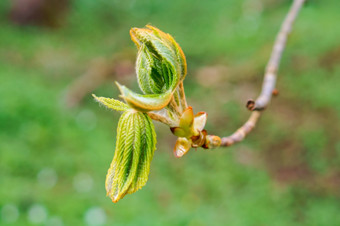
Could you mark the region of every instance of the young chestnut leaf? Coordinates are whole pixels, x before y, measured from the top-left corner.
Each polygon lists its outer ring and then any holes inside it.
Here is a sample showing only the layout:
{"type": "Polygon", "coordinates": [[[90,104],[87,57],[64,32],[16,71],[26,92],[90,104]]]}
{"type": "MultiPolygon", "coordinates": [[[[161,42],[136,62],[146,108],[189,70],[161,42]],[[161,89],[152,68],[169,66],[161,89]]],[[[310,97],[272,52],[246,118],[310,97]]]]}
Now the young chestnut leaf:
{"type": "Polygon", "coordinates": [[[184,79],[187,72],[186,60],[182,50],[180,47],[170,35],[163,32],[153,26],[147,25],[146,28],[133,28],[130,30],[130,34],[138,49],[138,52],[136,64],[136,71],[140,89],[143,91],[144,95],[138,94],[125,87],[118,84],[121,92],[121,97],[132,107],[139,111],[145,112],[159,110],[167,106],[169,103],[180,82],[184,79]]]}
{"type": "Polygon", "coordinates": [[[129,109],[131,108],[126,104],[120,101],[116,100],[112,98],[100,97],[95,96],[97,95],[92,94],[92,95],[95,99],[98,102],[111,109],[118,111],[125,111],[129,109]]]}
{"type": "Polygon", "coordinates": [[[116,83],[122,94],[121,97],[125,99],[125,100],[129,105],[130,106],[135,109],[142,112],[147,112],[153,110],[159,110],[167,106],[169,102],[172,97],[172,93],[170,91],[160,94],[151,94],[143,95],[135,93],[126,87],[116,82],[116,83]]]}
{"type": "Polygon", "coordinates": [[[126,194],[130,194],[135,192],[145,185],[147,181],[150,169],[150,165],[156,146],[156,135],[153,124],[150,117],[145,113],[139,112],[131,108],[126,104],[120,101],[111,98],[99,97],[93,94],[93,96],[98,102],[111,109],[124,112],[121,116],[118,125],[117,132],[116,147],[114,157],[106,177],[106,185],[107,195],[111,198],[113,202],[116,202],[123,198],[126,194]]]}
{"type": "Polygon", "coordinates": [[[113,202],[117,202],[127,194],[130,194],[135,192],[144,186],[147,182],[150,169],[150,165],[156,146],[156,135],[153,124],[150,118],[146,113],[138,112],[134,110],[128,110],[123,113],[118,123],[116,145],[114,157],[106,177],[106,187],[107,195],[111,198],[113,202]]]}

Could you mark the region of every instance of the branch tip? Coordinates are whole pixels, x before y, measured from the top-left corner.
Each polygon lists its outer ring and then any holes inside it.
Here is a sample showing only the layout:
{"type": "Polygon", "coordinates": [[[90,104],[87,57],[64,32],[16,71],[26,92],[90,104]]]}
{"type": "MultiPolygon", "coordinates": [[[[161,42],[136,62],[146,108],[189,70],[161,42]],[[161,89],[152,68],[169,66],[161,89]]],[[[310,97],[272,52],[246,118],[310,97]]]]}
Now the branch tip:
{"type": "Polygon", "coordinates": [[[261,115],[262,111],[267,107],[270,101],[272,96],[276,96],[280,93],[275,87],[277,75],[278,70],[282,54],[286,44],[287,38],[291,30],[293,24],[299,12],[305,1],[306,0],[294,0],[291,7],[284,20],[275,41],[270,58],[266,67],[261,93],[255,101],[251,99],[247,101],[246,108],[252,112],[247,122],[245,123],[237,130],[231,135],[227,137],[223,137],[221,140],[221,146],[230,146],[241,141],[252,131],[261,115]]]}

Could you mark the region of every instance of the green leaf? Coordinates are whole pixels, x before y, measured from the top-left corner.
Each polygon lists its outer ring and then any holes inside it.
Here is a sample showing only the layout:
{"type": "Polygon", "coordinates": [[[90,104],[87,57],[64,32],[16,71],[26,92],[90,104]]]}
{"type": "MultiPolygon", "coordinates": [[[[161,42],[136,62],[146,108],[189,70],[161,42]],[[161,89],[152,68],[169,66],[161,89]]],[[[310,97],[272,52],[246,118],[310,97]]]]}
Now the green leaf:
{"type": "Polygon", "coordinates": [[[130,30],[130,34],[138,49],[138,52],[136,64],[136,72],[139,86],[145,95],[138,94],[121,85],[120,88],[122,96],[131,107],[144,112],[155,110],[159,110],[167,106],[174,92],[178,85],[184,78],[187,72],[186,59],[180,47],[171,36],[154,27],[147,25],[146,28],[133,28],[130,30]]]}
{"type": "Polygon", "coordinates": [[[132,91],[126,87],[117,83],[117,85],[119,88],[121,92],[121,96],[129,105],[130,106],[135,109],[142,112],[146,112],[154,110],[159,110],[167,106],[171,99],[172,95],[173,94],[169,91],[161,94],[152,94],[144,95],[138,94],[132,91]]]}
{"type": "Polygon", "coordinates": [[[92,94],[92,95],[95,99],[98,102],[111,109],[118,111],[125,111],[129,109],[131,109],[128,105],[122,102],[111,98],[101,97],[97,97],[96,95],[92,94]]]}
{"type": "Polygon", "coordinates": [[[145,113],[130,110],[123,113],[118,124],[116,146],[114,157],[108,172],[106,179],[106,185],[107,195],[111,198],[113,202],[117,202],[127,194],[134,193],[145,185],[147,181],[150,169],[150,166],[156,146],[156,136],[152,122],[149,116],[145,113]]]}
{"type": "Polygon", "coordinates": [[[150,94],[161,93],[164,84],[163,80],[161,76],[161,71],[162,69],[158,59],[154,60],[152,54],[147,48],[143,43],[140,49],[137,56],[137,60],[136,64],[137,64],[136,70],[138,82],[140,89],[146,94],[150,94]]]}

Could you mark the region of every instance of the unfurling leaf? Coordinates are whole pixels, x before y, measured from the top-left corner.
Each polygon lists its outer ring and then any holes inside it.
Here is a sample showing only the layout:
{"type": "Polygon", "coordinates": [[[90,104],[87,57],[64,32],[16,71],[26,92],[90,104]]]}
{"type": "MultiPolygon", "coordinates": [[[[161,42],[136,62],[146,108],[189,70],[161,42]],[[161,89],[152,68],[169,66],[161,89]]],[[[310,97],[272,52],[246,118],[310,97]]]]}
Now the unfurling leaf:
{"type": "Polygon", "coordinates": [[[119,111],[125,111],[129,109],[131,108],[126,104],[120,101],[116,100],[112,98],[100,97],[95,96],[97,95],[92,94],[92,95],[95,99],[97,101],[107,107],[114,110],[119,111]]]}
{"type": "Polygon", "coordinates": [[[147,181],[150,169],[150,165],[156,146],[156,135],[154,130],[154,126],[150,118],[146,113],[138,112],[134,110],[128,110],[123,113],[118,124],[116,146],[114,157],[106,177],[106,187],[107,195],[111,198],[113,202],[116,202],[123,198],[126,194],[130,194],[135,192],[145,185],[147,181]]]}
{"type": "Polygon", "coordinates": [[[168,92],[161,94],[149,94],[145,95],[137,94],[132,91],[126,87],[117,83],[116,83],[120,90],[122,94],[122,96],[129,105],[133,108],[139,111],[144,112],[150,111],[153,110],[159,110],[163,108],[167,105],[170,100],[172,96],[172,92],[168,92]]]}
{"type": "Polygon", "coordinates": [[[123,86],[119,86],[121,91],[121,96],[129,105],[137,110],[145,112],[155,110],[159,110],[167,106],[170,101],[172,96],[180,82],[184,79],[187,72],[186,60],[182,50],[180,47],[170,35],[165,33],[154,27],[147,25],[146,28],[133,28],[130,30],[130,34],[138,49],[138,52],[136,64],[136,70],[139,86],[145,95],[138,94],[123,86]]]}

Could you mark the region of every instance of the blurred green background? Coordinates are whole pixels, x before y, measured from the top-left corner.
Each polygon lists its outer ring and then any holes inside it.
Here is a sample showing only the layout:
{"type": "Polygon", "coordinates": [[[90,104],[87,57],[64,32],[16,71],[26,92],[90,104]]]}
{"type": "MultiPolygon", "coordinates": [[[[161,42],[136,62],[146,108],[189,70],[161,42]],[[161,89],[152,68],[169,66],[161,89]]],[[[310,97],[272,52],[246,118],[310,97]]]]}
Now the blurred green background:
{"type": "Polygon", "coordinates": [[[279,95],[265,112],[257,127],[244,142],[229,148],[191,151],[181,159],[175,159],[172,150],[176,139],[166,126],[156,123],[158,141],[148,183],[143,189],[114,204],[106,197],[104,185],[105,176],[114,153],[116,127],[119,113],[109,111],[94,102],[91,93],[109,97],[118,97],[118,89],[113,85],[116,80],[138,91],[133,69],[136,50],[129,36],[130,27],[142,27],[149,23],[173,35],[183,49],[188,61],[188,75],[184,83],[189,104],[193,106],[195,112],[208,111],[207,129],[211,134],[229,135],[243,123],[249,115],[244,103],[259,94],[264,71],[277,31],[292,1],[284,0],[217,0],[211,1],[177,0],[167,1],[145,0],[82,0],[64,1],[1,0],[0,8],[0,225],[217,225],[318,225],[333,226],[340,225],[340,39],[340,2],[336,0],[310,0],[300,13],[283,56],[278,81],[279,95]]]}

